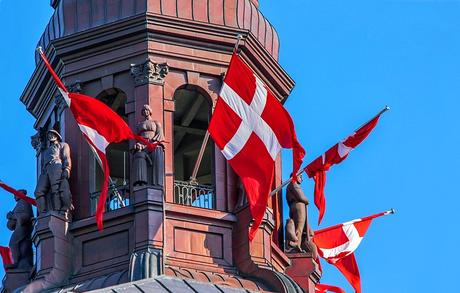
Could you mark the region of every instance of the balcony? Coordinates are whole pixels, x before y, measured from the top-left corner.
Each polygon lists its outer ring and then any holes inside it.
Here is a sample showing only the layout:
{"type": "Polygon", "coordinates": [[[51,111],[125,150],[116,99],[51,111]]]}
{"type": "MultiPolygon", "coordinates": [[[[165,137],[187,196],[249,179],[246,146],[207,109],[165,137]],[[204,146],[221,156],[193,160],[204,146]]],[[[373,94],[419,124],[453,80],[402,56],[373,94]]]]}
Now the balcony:
{"type": "Polygon", "coordinates": [[[196,184],[192,182],[186,181],[174,180],[174,202],[182,205],[191,206],[208,209],[215,209],[215,189],[213,185],[204,185],[196,184]]]}

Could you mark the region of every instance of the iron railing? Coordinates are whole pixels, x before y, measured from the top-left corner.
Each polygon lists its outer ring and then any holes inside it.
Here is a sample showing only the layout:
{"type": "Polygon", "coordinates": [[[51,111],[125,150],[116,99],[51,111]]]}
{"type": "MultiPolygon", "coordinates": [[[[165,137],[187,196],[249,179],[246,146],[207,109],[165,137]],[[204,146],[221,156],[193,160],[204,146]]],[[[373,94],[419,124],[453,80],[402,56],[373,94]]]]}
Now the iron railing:
{"type": "Polygon", "coordinates": [[[215,190],[214,186],[210,185],[202,185],[191,182],[175,180],[174,183],[174,202],[178,204],[197,207],[209,209],[214,209],[215,205],[215,190]]]}
{"type": "MultiPolygon", "coordinates": [[[[129,185],[125,184],[119,185],[109,184],[108,197],[107,195],[105,210],[107,212],[116,210],[128,206],[130,202],[129,197],[129,185]]],[[[90,193],[90,200],[91,216],[95,215],[96,209],[100,194],[100,190],[96,192],[90,193]]]]}

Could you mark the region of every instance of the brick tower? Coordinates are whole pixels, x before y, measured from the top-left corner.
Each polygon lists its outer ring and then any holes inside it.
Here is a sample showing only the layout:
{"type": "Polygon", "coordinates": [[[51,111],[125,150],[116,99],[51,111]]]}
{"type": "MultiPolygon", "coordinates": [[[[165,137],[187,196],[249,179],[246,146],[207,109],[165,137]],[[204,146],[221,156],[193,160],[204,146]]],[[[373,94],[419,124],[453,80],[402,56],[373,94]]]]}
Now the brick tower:
{"type": "MultiPolygon", "coordinates": [[[[103,232],[98,231],[94,215],[101,185],[101,169],[70,112],[64,105],[55,85],[37,54],[36,68],[20,99],[36,119],[37,141],[48,129],[57,129],[71,148],[72,168],[70,180],[74,209],[71,219],[50,213],[37,217],[33,238],[36,248],[36,264],[27,282],[16,284],[27,292],[51,291],[62,292],[81,292],[104,288],[109,292],[128,287],[146,292],[188,292],[192,289],[199,292],[226,292],[229,286],[238,291],[299,292],[313,292],[320,275],[310,252],[295,254],[284,254],[282,193],[271,197],[263,223],[254,241],[249,243],[247,233],[251,218],[241,183],[211,139],[202,147],[210,117],[238,35],[243,35],[239,47],[240,56],[283,103],[294,86],[294,82],[278,63],[279,40],[276,31],[260,11],[258,0],[52,0],[51,4],[55,10],[38,44],[48,56],[52,65],[70,90],[100,99],[120,115],[134,131],[142,119],[143,105],[150,105],[153,119],[162,125],[165,139],[164,162],[160,182],[137,186],[133,185],[133,142],[124,142],[109,146],[107,153],[111,171],[110,194],[107,201],[103,232]],[[205,150],[201,162],[195,173],[196,181],[190,182],[201,149],[205,150]]],[[[276,160],[274,186],[281,182],[281,157],[276,160]]],[[[41,144],[37,144],[37,171],[42,167],[41,144]]]]}

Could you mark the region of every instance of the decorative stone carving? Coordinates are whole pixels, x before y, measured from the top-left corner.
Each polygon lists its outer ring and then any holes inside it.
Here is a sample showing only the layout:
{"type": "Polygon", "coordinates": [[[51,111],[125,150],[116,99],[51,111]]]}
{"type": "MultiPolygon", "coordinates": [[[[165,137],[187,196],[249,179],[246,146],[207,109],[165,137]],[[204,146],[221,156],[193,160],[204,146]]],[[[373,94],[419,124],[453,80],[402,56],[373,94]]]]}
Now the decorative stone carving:
{"type": "Polygon", "coordinates": [[[149,248],[145,251],[132,253],[130,260],[129,275],[129,280],[133,281],[150,278],[160,275],[162,271],[161,262],[162,258],[162,252],[163,251],[151,248],[149,248]]]}
{"type": "MultiPolygon", "coordinates": [[[[34,218],[32,207],[29,203],[15,196],[16,204],[14,210],[7,213],[7,226],[9,230],[14,231],[10,239],[9,246],[11,250],[13,260],[13,264],[6,266],[6,270],[11,269],[30,270],[33,265],[33,255],[31,234],[33,229],[33,216],[34,218]]],[[[18,190],[23,193],[27,195],[27,190],[18,190]]]]}
{"type": "Polygon", "coordinates": [[[50,0],[50,6],[54,8],[55,9],[57,8],[60,1],[61,0],[50,0]]]}
{"type": "Polygon", "coordinates": [[[81,93],[82,91],[82,87],[80,81],[76,81],[74,82],[67,86],[67,87],[70,92],[77,93],[81,93]]]}
{"type": "Polygon", "coordinates": [[[48,146],[43,152],[43,165],[41,173],[39,177],[35,191],[35,196],[37,200],[37,206],[40,214],[46,213],[51,210],[64,213],[70,210],[72,206],[71,201],[71,195],[68,180],[70,175],[71,167],[70,146],[66,143],[62,142],[62,138],[58,132],[54,130],[49,130],[47,133],[48,146]]]}
{"type": "Polygon", "coordinates": [[[36,150],[36,155],[38,156],[46,145],[44,142],[45,140],[45,134],[46,134],[43,128],[39,128],[36,134],[32,136],[31,137],[31,143],[32,147],[36,150]]]}
{"type": "Polygon", "coordinates": [[[292,252],[296,251],[301,252],[302,250],[301,246],[304,235],[304,231],[307,221],[306,216],[307,218],[306,206],[309,203],[300,185],[302,181],[302,175],[298,175],[296,182],[292,182],[288,185],[286,193],[286,197],[289,207],[289,215],[290,219],[287,220],[286,225],[286,244],[288,252],[292,252]]]}
{"type": "Polygon", "coordinates": [[[64,109],[68,107],[68,106],[63,97],[61,96],[63,95],[58,95],[57,97],[56,95],[54,102],[55,102],[55,106],[59,115],[64,111],[64,109]]]}
{"type": "Polygon", "coordinates": [[[147,59],[144,63],[140,64],[131,64],[131,68],[130,72],[134,79],[135,85],[138,86],[149,84],[164,85],[164,79],[169,72],[169,68],[167,63],[156,63],[149,59],[147,59]]]}
{"type": "Polygon", "coordinates": [[[141,122],[137,125],[137,130],[138,134],[146,139],[151,143],[160,142],[160,143],[150,154],[151,159],[152,163],[151,180],[147,181],[149,185],[159,186],[163,186],[165,172],[164,169],[164,149],[161,143],[164,139],[164,135],[161,123],[152,119],[152,111],[149,105],[144,105],[142,111],[142,115],[145,120],[141,122]]]}
{"type": "Polygon", "coordinates": [[[145,146],[139,142],[135,144],[133,151],[132,177],[133,186],[140,186],[147,185],[149,180],[148,179],[148,165],[151,166],[153,165],[152,160],[149,155],[145,150],[145,146]]]}

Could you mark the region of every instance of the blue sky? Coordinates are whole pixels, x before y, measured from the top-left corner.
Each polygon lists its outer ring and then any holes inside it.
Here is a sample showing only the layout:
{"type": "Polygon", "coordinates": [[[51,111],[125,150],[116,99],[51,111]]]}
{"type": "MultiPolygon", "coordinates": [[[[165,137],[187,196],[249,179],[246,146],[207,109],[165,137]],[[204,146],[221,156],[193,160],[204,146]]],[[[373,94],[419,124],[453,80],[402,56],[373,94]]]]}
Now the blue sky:
{"type": "MultiPolygon", "coordinates": [[[[356,254],[361,273],[363,292],[379,293],[434,292],[447,292],[457,276],[459,256],[454,250],[460,240],[458,229],[459,181],[460,156],[457,148],[460,144],[458,111],[460,94],[460,17],[460,1],[368,1],[291,0],[275,1],[261,0],[261,10],[276,28],[281,38],[280,63],[296,82],[296,86],[286,105],[294,119],[299,139],[307,150],[306,162],[310,161],[371,117],[387,104],[393,109],[384,115],[371,136],[341,164],[333,167],[329,173],[326,189],[327,207],[323,227],[393,208],[397,210],[397,215],[375,219],[356,254]]],[[[0,99],[0,129],[3,137],[0,146],[0,178],[16,187],[26,187],[31,193],[35,185],[35,159],[29,136],[34,134],[32,117],[18,99],[34,68],[34,50],[40,35],[52,12],[47,1],[24,1],[2,0],[0,4],[0,24],[3,42],[0,48],[0,67],[2,95],[0,99]]],[[[0,209],[0,245],[7,245],[9,238],[4,216],[15,204],[6,193],[0,192],[2,199],[0,209]]],[[[323,263],[324,273],[322,282],[340,286],[352,293],[351,287],[334,267],[323,263]]],[[[284,152],[284,177],[291,169],[290,153],[284,152]]],[[[312,205],[309,209],[311,226],[316,229],[317,211],[312,205]]],[[[308,179],[304,184],[306,194],[312,199],[313,183],[308,179]]]]}

